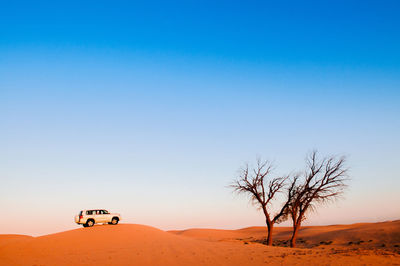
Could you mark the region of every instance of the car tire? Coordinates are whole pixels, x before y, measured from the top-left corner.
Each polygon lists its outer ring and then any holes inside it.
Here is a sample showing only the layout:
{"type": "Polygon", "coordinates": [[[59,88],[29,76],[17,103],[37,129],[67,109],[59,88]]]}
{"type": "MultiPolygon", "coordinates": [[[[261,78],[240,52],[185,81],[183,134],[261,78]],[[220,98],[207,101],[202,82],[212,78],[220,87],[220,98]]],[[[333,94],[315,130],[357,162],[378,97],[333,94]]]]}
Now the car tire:
{"type": "Polygon", "coordinates": [[[83,227],[87,227],[87,224],[83,224],[83,227]]]}
{"type": "Polygon", "coordinates": [[[119,219],[115,217],[113,218],[112,219],[111,224],[113,225],[117,225],[119,221],[119,219]]]}
{"type": "Polygon", "coordinates": [[[86,222],[86,227],[92,227],[94,224],[95,223],[94,220],[91,219],[86,222]]]}

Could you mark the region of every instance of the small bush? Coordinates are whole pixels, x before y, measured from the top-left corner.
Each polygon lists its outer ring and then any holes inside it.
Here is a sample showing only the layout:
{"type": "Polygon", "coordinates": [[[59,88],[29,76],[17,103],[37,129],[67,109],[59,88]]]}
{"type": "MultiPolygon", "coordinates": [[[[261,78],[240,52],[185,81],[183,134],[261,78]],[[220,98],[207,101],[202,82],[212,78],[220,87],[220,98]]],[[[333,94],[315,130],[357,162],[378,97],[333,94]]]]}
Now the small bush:
{"type": "Polygon", "coordinates": [[[322,241],[318,244],[323,245],[329,245],[333,243],[333,241],[322,241]]]}

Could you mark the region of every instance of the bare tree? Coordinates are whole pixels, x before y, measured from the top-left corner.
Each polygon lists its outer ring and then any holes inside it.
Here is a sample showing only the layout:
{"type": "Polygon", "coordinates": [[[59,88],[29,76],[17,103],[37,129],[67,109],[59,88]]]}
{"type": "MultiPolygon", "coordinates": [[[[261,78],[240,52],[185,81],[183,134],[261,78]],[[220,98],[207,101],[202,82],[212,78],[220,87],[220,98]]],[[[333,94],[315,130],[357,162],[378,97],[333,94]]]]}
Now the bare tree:
{"type": "Polygon", "coordinates": [[[279,223],[287,219],[288,215],[288,209],[289,205],[292,200],[291,198],[287,198],[286,202],[281,207],[280,211],[276,213],[272,213],[272,202],[278,193],[282,192],[286,185],[286,182],[289,178],[289,176],[281,177],[269,178],[273,167],[269,161],[265,161],[257,160],[257,165],[255,169],[250,170],[248,164],[243,168],[238,178],[231,186],[236,192],[248,194],[253,204],[259,207],[263,212],[266,220],[267,228],[267,245],[272,245],[272,237],[273,227],[275,223],[279,223]]]}
{"type": "Polygon", "coordinates": [[[344,191],[347,186],[345,183],[348,179],[348,168],[345,167],[346,158],[342,157],[338,158],[334,156],[329,157],[318,160],[317,151],[313,151],[308,157],[306,161],[307,165],[303,181],[299,185],[299,178],[297,177],[291,180],[291,183],[287,191],[288,197],[292,199],[289,205],[288,212],[292,220],[293,226],[293,233],[290,242],[290,247],[295,247],[297,235],[302,223],[306,218],[306,214],[311,211],[314,211],[318,204],[326,204],[338,198],[344,191]]]}

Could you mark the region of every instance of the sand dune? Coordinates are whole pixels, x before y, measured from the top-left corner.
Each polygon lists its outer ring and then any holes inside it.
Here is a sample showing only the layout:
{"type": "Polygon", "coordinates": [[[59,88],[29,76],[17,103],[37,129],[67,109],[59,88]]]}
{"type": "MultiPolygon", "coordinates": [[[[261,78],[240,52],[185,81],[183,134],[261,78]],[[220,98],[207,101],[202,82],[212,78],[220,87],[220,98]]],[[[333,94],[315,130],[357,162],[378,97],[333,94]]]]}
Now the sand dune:
{"type": "MultiPolygon", "coordinates": [[[[299,240],[298,247],[313,247],[321,245],[321,242],[333,242],[328,245],[337,246],[356,246],[366,248],[377,248],[394,251],[400,251],[400,220],[395,221],[376,223],[361,223],[346,225],[314,226],[301,227],[298,238],[299,240]]],[[[250,241],[257,241],[265,239],[266,235],[266,227],[250,227],[237,230],[194,229],[182,230],[174,230],[169,232],[179,235],[198,239],[214,241],[245,240],[250,241]]],[[[276,245],[287,246],[284,241],[290,239],[292,227],[275,227],[273,235],[276,245]]]]}
{"type": "Polygon", "coordinates": [[[9,234],[11,235],[0,235],[0,252],[2,247],[12,243],[14,243],[30,239],[33,239],[33,237],[24,235],[15,235],[9,234]]]}
{"type": "MultiPolygon", "coordinates": [[[[320,247],[309,249],[305,248],[293,249],[282,247],[269,247],[259,243],[245,239],[263,238],[266,229],[259,227],[254,227],[237,230],[213,230],[197,229],[167,232],[147,226],[130,224],[121,224],[116,226],[108,225],[101,225],[90,228],[84,228],[38,237],[11,235],[0,235],[0,265],[7,265],[175,265],[282,265],[282,263],[293,265],[319,265],[323,264],[342,265],[347,264],[354,265],[359,264],[374,265],[381,264],[385,265],[400,264],[400,256],[394,252],[380,250],[348,249],[326,249],[320,247]]],[[[364,239],[372,238],[378,242],[390,238],[391,243],[398,241],[399,221],[392,224],[385,223],[357,225],[325,227],[313,227],[305,228],[302,232],[302,237],[311,239],[331,235],[346,241],[349,233],[349,238],[356,238],[362,235],[364,239]],[[342,235],[333,233],[342,230],[342,235]]],[[[276,231],[277,236],[282,236],[288,233],[285,228],[281,228],[276,231]]]]}

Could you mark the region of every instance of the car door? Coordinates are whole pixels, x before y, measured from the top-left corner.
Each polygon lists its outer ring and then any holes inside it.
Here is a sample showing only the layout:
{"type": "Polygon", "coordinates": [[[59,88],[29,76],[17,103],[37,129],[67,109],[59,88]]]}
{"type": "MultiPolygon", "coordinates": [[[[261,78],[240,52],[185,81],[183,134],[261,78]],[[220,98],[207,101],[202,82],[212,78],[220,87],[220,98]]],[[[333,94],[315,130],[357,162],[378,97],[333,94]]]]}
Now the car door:
{"type": "Polygon", "coordinates": [[[96,210],[96,222],[101,223],[105,223],[105,219],[103,210],[96,210]]]}
{"type": "Polygon", "coordinates": [[[107,210],[103,210],[103,214],[105,222],[109,223],[110,221],[111,223],[111,217],[112,219],[111,215],[107,210]]]}

